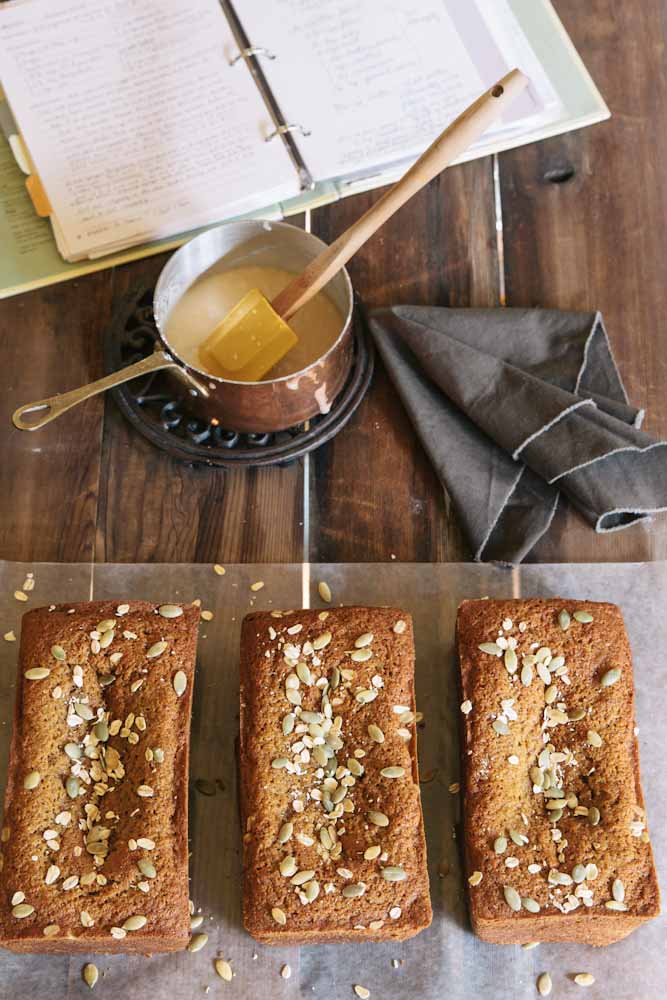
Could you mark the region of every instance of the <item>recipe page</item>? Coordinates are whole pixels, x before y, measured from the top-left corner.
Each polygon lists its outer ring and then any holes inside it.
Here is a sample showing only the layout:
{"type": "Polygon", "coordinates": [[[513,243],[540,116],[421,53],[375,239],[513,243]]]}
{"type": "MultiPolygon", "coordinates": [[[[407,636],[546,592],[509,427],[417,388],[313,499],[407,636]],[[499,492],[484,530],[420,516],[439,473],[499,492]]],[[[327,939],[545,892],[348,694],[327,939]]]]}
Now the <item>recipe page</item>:
{"type": "MultiPolygon", "coordinates": [[[[469,104],[515,65],[514,54],[503,53],[474,0],[388,0],[380,5],[376,0],[333,0],[325,5],[318,0],[275,0],[269,6],[259,0],[249,0],[236,8],[252,45],[268,47],[274,58],[261,58],[261,65],[286,120],[299,125],[310,134],[295,139],[315,180],[350,174],[417,155],[469,104]]],[[[543,107],[537,88],[532,88],[515,102],[509,114],[512,121],[537,114],[543,107]]]]}
{"type": "Polygon", "coordinates": [[[237,46],[217,0],[53,0],[48,4],[25,0],[0,8],[0,60],[3,86],[57,218],[64,253],[76,257],[97,250],[169,235],[298,194],[298,179],[282,142],[265,142],[273,125],[254,82],[244,63],[229,64],[237,46]]]}

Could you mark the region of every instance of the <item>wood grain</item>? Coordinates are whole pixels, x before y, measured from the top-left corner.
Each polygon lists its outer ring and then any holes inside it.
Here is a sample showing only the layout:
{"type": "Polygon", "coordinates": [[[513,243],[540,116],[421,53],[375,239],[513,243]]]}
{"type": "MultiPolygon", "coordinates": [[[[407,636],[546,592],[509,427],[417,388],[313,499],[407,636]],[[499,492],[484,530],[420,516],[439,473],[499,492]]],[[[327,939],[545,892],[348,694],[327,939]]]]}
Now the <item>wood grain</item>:
{"type": "MultiPolygon", "coordinates": [[[[619,4],[612,0],[557,0],[556,8],[611,109],[611,121],[571,134],[500,155],[507,293],[508,305],[601,310],[630,399],[647,411],[644,429],[656,437],[667,437],[667,355],[664,325],[667,312],[667,284],[664,279],[664,262],[667,256],[667,132],[664,127],[664,108],[667,101],[667,74],[663,41],[667,24],[667,8],[663,0],[647,0],[640,4],[619,4]]],[[[595,535],[574,511],[563,509],[530,558],[541,561],[645,560],[667,557],[667,520],[660,515],[653,527],[639,526],[605,536],[595,535]]]]}
{"type": "MultiPolygon", "coordinates": [[[[442,489],[429,464],[390,381],[378,361],[372,389],[352,421],[326,448],[315,453],[311,460],[311,530],[310,557],[312,561],[428,561],[470,559],[470,552],[442,489]]],[[[488,159],[449,169],[412,200],[352,260],[348,268],[355,288],[368,309],[393,304],[422,304],[460,306],[492,306],[498,304],[499,278],[495,227],[492,161],[488,159]]],[[[379,196],[368,192],[321,209],[313,218],[313,231],[329,243],[379,196]]]]}
{"type": "Polygon", "coordinates": [[[100,450],[103,422],[103,400],[94,398],[39,432],[20,432],[11,425],[11,413],[20,405],[87,382],[101,374],[101,343],[98,329],[107,321],[111,307],[111,280],[108,272],[14,297],[3,303],[0,312],[0,363],[5,389],[0,396],[0,437],[2,456],[2,484],[0,488],[0,557],[12,560],[89,561],[93,555],[100,469],[100,450]]]}

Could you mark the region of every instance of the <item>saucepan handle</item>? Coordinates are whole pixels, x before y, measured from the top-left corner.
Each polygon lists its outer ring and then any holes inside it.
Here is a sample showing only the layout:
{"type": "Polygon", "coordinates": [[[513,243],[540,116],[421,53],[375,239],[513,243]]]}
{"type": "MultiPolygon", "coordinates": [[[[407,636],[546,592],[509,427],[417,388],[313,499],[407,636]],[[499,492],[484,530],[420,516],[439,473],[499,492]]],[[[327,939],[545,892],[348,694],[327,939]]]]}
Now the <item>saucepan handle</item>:
{"type": "Polygon", "coordinates": [[[173,359],[166,352],[158,350],[148,357],[136,363],[82,387],[19,407],[12,416],[13,423],[20,430],[34,431],[41,428],[84,400],[135,378],[163,369],[174,368],[202,395],[207,396],[209,392],[173,359]],[[30,415],[36,415],[31,420],[30,415]]]}

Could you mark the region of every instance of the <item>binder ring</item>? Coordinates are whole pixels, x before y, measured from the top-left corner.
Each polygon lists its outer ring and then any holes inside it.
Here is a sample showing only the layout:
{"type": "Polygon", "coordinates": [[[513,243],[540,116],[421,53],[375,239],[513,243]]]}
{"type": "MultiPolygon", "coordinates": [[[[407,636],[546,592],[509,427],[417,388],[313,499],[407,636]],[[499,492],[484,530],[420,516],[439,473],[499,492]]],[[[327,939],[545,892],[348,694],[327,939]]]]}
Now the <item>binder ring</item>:
{"type": "Polygon", "coordinates": [[[272,132],[265,136],[265,141],[268,142],[277,136],[297,132],[304,137],[310,136],[311,132],[299,124],[283,124],[279,126],[272,132]]]}
{"type": "Polygon", "coordinates": [[[233,59],[229,60],[229,65],[233,66],[240,60],[250,56],[264,55],[267,59],[272,60],[276,58],[275,54],[265,47],[259,46],[250,46],[240,50],[238,54],[233,59]]]}

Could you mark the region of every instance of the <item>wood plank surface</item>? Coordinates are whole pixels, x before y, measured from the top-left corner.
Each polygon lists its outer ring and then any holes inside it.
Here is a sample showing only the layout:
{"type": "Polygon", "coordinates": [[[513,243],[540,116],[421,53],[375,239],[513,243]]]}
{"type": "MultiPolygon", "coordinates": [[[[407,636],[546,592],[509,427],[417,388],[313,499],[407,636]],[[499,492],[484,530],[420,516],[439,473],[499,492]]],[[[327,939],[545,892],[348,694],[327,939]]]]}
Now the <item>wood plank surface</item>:
{"type": "Polygon", "coordinates": [[[104,405],[101,398],[91,400],[39,432],[19,432],[11,425],[11,413],[21,405],[85,383],[102,374],[100,326],[107,321],[111,308],[111,275],[107,272],[11,298],[0,305],[0,368],[4,390],[0,395],[0,450],[2,454],[2,472],[0,482],[0,558],[12,560],[61,561],[91,561],[94,549],[104,405]]]}
{"type": "MultiPolygon", "coordinates": [[[[0,494],[0,557],[15,560],[300,561],[303,554],[304,484],[309,488],[309,555],[312,560],[458,560],[471,558],[453,511],[427,461],[395,393],[380,365],[368,398],[343,433],[311,457],[306,485],[301,462],[285,468],[233,472],[189,468],[161,454],[129,428],[111,400],[93,399],[35,435],[16,432],[8,422],[15,406],[85,382],[102,374],[101,335],[121,294],[144,278],[155,278],[164,258],[153,258],[14,298],[0,303],[0,366],[6,387],[0,402],[0,445],[3,461],[0,494]]],[[[504,272],[508,305],[601,309],[631,398],[647,410],[645,428],[655,436],[667,436],[667,339],[663,327],[667,296],[662,264],[667,257],[667,140],[663,118],[667,101],[666,0],[621,5],[615,0],[556,0],[556,8],[614,113],[611,122],[500,155],[499,171],[504,230],[504,272]]],[[[353,284],[369,308],[396,303],[496,306],[501,298],[491,159],[451,169],[401,211],[350,265],[353,284]]],[[[572,512],[562,510],[531,558],[542,561],[667,559],[667,519],[604,537],[597,536],[572,512]]],[[[379,195],[369,192],[313,212],[312,230],[326,240],[333,239],[379,195]]]]}
{"type": "MultiPolygon", "coordinates": [[[[621,4],[613,0],[557,0],[555,7],[613,113],[609,122],[500,155],[500,170],[508,305],[590,310],[599,309],[603,313],[615,355],[632,402],[646,409],[645,431],[657,437],[667,437],[667,284],[664,273],[667,248],[667,135],[664,110],[667,103],[667,65],[663,46],[667,28],[667,4],[662,0],[644,0],[639,4],[621,4]]],[[[530,558],[541,561],[617,561],[667,558],[667,518],[660,514],[652,526],[639,526],[604,536],[594,534],[575,512],[564,508],[530,558]]]]}
{"type": "MultiPolygon", "coordinates": [[[[469,550],[442,489],[431,468],[386,373],[378,360],[372,388],[350,424],[326,447],[311,457],[311,561],[383,561],[395,558],[406,561],[453,561],[470,558],[469,550]]],[[[351,280],[367,309],[396,304],[422,304],[460,306],[492,306],[498,304],[499,284],[491,158],[447,170],[403,209],[350,261],[351,280]]],[[[368,192],[318,210],[313,219],[313,232],[330,243],[379,196],[368,192]]]]}

